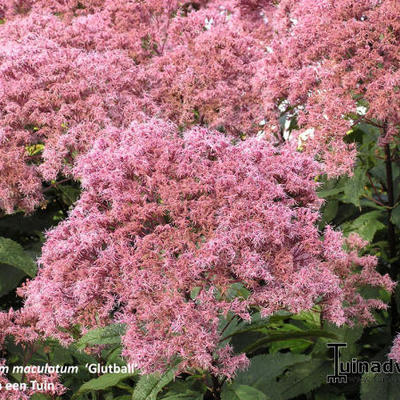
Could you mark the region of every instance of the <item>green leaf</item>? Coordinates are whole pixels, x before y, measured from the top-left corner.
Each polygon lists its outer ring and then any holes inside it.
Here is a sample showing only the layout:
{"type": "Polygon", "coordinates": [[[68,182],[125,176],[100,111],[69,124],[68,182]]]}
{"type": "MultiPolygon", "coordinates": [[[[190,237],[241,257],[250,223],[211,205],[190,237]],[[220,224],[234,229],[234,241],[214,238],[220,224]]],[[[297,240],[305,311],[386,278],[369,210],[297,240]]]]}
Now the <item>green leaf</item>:
{"type": "Polygon", "coordinates": [[[0,297],[8,293],[19,285],[22,279],[26,274],[22,271],[5,264],[0,264],[0,297]]]}
{"type": "MultiPolygon", "coordinates": [[[[33,156],[40,153],[44,150],[45,147],[44,144],[40,143],[28,146],[25,147],[25,148],[29,156],[33,156]]],[[[33,130],[37,130],[39,129],[35,129],[33,130]]],[[[36,126],[35,128],[37,128],[36,126]]]]}
{"type": "Polygon", "coordinates": [[[49,354],[51,361],[51,363],[55,365],[58,364],[62,365],[67,364],[73,364],[74,361],[72,357],[72,351],[63,347],[56,342],[55,344],[51,343],[50,346],[51,350],[49,354]]]}
{"type": "Polygon", "coordinates": [[[203,400],[204,394],[208,388],[204,384],[198,381],[194,382],[187,382],[177,381],[169,385],[166,393],[159,400],[203,400]]]}
{"type": "Polygon", "coordinates": [[[318,196],[321,198],[326,198],[331,196],[335,196],[343,192],[344,190],[344,186],[338,186],[328,189],[322,189],[318,191],[318,196]]]}
{"type": "Polygon", "coordinates": [[[49,399],[47,395],[40,393],[36,393],[32,395],[31,399],[34,400],[47,400],[49,399]]]}
{"type": "Polygon", "coordinates": [[[123,380],[137,375],[137,373],[110,373],[108,374],[104,374],[97,378],[91,380],[83,384],[79,389],[75,396],[92,391],[96,391],[105,390],[115,386],[119,384],[123,380]]]}
{"type": "Polygon", "coordinates": [[[374,178],[382,182],[386,182],[386,172],[385,165],[386,164],[382,163],[373,168],[369,171],[374,178]]]}
{"type": "Polygon", "coordinates": [[[362,375],[361,390],[361,400],[395,400],[399,399],[400,384],[398,375],[381,374],[369,372],[362,375]]]}
{"type": "Polygon", "coordinates": [[[175,376],[175,373],[177,369],[177,366],[169,368],[163,375],[158,373],[147,375],[142,376],[138,382],[135,388],[132,396],[132,400],[156,400],[157,396],[165,386],[171,382],[175,376]]]}
{"type": "Polygon", "coordinates": [[[320,328],[321,326],[321,312],[319,311],[303,311],[299,313],[292,316],[291,318],[295,320],[300,320],[305,322],[309,325],[316,328],[320,328]]]}
{"type": "Polygon", "coordinates": [[[314,359],[307,362],[295,365],[276,383],[271,385],[270,389],[280,394],[273,399],[275,400],[288,400],[305,393],[308,393],[326,382],[326,376],[331,373],[333,368],[332,363],[317,359],[314,359]]]}
{"type": "Polygon", "coordinates": [[[245,348],[244,352],[249,353],[272,342],[282,341],[292,339],[306,339],[320,337],[325,337],[329,338],[336,339],[336,336],[331,332],[326,331],[318,329],[311,329],[304,331],[302,330],[293,332],[273,333],[269,334],[253,343],[245,348]]]}
{"type": "Polygon", "coordinates": [[[269,347],[269,349],[270,353],[274,353],[279,352],[279,351],[288,349],[291,353],[298,354],[305,353],[303,352],[315,343],[311,340],[301,339],[291,339],[293,340],[288,340],[276,342],[271,343],[268,347],[269,347]]]}
{"type": "MultiPolygon", "coordinates": [[[[356,357],[358,353],[359,347],[357,341],[361,338],[363,331],[363,326],[355,326],[351,327],[344,325],[339,327],[332,323],[330,323],[324,328],[336,336],[336,342],[341,343],[346,343],[348,347],[340,349],[341,361],[349,361],[352,357],[356,357]]],[[[327,343],[332,341],[325,338],[319,338],[313,349],[313,355],[321,354],[326,354],[327,348],[327,343]]]]}
{"type": "Polygon", "coordinates": [[[354,175],[350,178],[349,178],[347,183],[344,188],[344,195],[342,199],[344,203],[349,203],[353,204],[357,207],[361,206],[360,205],[360,199],[362,196],[367,179],[367,174],[366,176],[367,169],[364,167],[357,167],[354,172],[354,175]]]}
{"type": "Polygon", "coordinates": [[[400,227],[400,205],[399,205],[393,209],[391,213],[391,222],[397,226],[399,229],[400,227]]]}
{"type": "Polygon", "coordinates": [[[124,365],[125,363],[121,356],[122,348],[123,347],[119,344],[109,347],[108,345],[107,348],[102,351],[101,356],[104,360],[106,360],[107,364],[113,364],[124,365]]]}
{"type": "Polygon", "coordinates": [[[54,203],[49,203],[45,209],[37,209],[34,214],[26,215],[21,212],[15,213],[11,215],[7,215],[0,218],[0,236],[6,236],[13,239],[17,239],[21,237],[32,240],[32,236],[40,235],[43,231],[48,229],[56,224],[55,218],[59,215],[59,210],[58,205],[54,203]]]}
{"type": "Polygon", "coordinates": [[[19,270],[24,272],[27,276],[34,277],[37,270],[35,263],[29,255],[27,255],[22,246],[18,243],[10,239],[0,237],[0,264],[6,264],[19,270]]]}
{"type": "Polygon", "coordinates": [[[387,209],[383,206],[374,202],[374,201],[366,199],[360,199],[360,206],[366,208],[371,208],[379,210],[385,210],[387,209]]]}
{"type": "MultiPolygon", "coordinates": [[[[233,327],[229,326],[229,329],[225,330],[222,341],[234,336],[240,335],[244,333],[258,331],[264,331],[269,328],[271,323],[281,322],[291,317],[293,314],[285,311],[281,311],[267,318],[262,318],[260,313],[256,313],[256,314],[252,316],[252,323],[245,322],[237,323],[235,320],[233,327]]],[[[221,321],[223,327],[223,321],[221,321]]]]}
{"type": "Polygon", "coordinates": [[[76,202],[80,195],[81,191],[79,188],[74,187],[70,185],[60,185],[56,187],[61,191],[61,197],[63,202],[68,205],[71,205],[76,202]]]}
{"type": "Polygon", "coordinates": [[[97,345],[114,344],[119,344],[121,341],[121,335],[123,335],[125,331],[125,326],[121,324],[113,324],[106,327],[100,328],[96,328],[91,330],[82,337],[76,344],[78,349],[82,350],[89,346],[97,345]]]}
{"type": "Polygon", "coordinates": [[[251,386],[274,398],[278,394],[271,391],[271,384],[275,382],[277,377],[281,375],[287,368],[293,365],[311,360],[311,357],[307,355],[294,354],[288,353],[274,353],[276,354],[259,355],[252,358],[250,366],[246,371],[239,372],[235,380],[236,384],[251,386]]]}
{"type": "Polygon", "coordinates": [[[382,211],[372,211],[367,213],[363,214],[351,222],[347,222],[342,225],[345,234],[352,232],[356,232],[364,239],[368,241],[372,241],[377,231],[385,229],[385,225],[379,221],[384,217],[382,211]]]}
{"type": "Polygon", "coordinates": [[[371,143],[376,144],[378,137],[379,139],[380,133],[380,129],[377,127],[373,125],[362,122],[358,124],[357,125],[356,129],[362,131],[363,135],[363,144],[369,144],[371,143]]]}
{"type": "Polygon", "coordinates": [[[161,397],[160,400],[203,400],[204,396],[204,394],[198,392],[194,392],[190,390],[180,393],[167,393],[166,396],[161,397]]]}
{"type": "Polygon", "coordinates": [[[229,313],[225,316],[221,315],[219,318],[219,331],[221,332],[223,339],[221,339],[220,344],[221,348],[227,344],[226,340],[229,340],[234,334],[238,329],[239,324],[238,319],[239,318],[231,313],[229,313]]]}
{"type": "Polygon", "coordinates": [[[330,222],[336,217],[339,206],[339,201],[337,200],[332,199],[332,200],[327,201],[323,209],[322,214],[323,221],[324,223],[328,223],[330,222]]]}
{"type": "Polygon", "coordinates": [[[346,398],[344,394],[338,394],[327,392],[320,392],[315,394],[315,400],[346,400],[346,398]]]}
{"type": "Polygon", "coordinates": [[[229,385],[225,385],[222,390],[221,397],[222,400],[269,400],[269,398],[262,392],[250,386],[237,384],[233,383],[235,384],[229,385]]]}

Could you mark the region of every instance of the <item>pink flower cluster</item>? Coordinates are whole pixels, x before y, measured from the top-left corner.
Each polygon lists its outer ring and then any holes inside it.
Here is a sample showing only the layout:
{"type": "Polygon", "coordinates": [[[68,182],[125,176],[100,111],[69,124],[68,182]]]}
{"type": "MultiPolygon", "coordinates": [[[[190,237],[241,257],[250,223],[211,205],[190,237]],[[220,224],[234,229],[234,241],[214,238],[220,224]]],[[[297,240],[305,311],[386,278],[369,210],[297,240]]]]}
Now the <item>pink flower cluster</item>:
{"type": "Polygon", "coordinates": [[[194,2],[153,0],[143,2],[106,0],[74,1],[3,0],[2,14],[6,21],[0,29],[0,207],[10,213],[18,207],[30,212],[43,200],[41,192],[42,181],[56,178],[59,173],[70,176],[76,155],[87,151],[98,136],[107,135],[106,126],[125,127],[134,120],[140,120],[147,116],[169,119],[183,126],[199,124],[217,127],[236,135],[257,132],[257,123],[263,116],[262,103],[249,78],[255,73],[255,64],[264,54],[262,37],[266,30],[264,21],[260,17],[253,35],[249,21],[233,1],[204,1],[194,2]],[[42,151],[32,152],[31,148],[38,144],[45,147],[42,151]]]}
{"type": "Polygon", "coordinates": [[[183,128],[193,125],[205,125],[237,136],[254,135],[260,128],[259,123],[263,120],[266,133],[277,129],[282,110],[297,118],[300,128],[293,136],[307,132],[306,150],[322,159],[329,175],[350,174],[355,157],[355,148],[342,140],[346,132],[359,121],[369,121],[382,127],[382,143],[395,135],[400,121],[399,106],[399,52],[400,6],[396,0],[330,1],[294,0],[199,0],[195,2],[156,0],[137,1],[85,0],[1,0],[0,15],[5,21],[0,28],[0,207],[10,213],[17,208],[32,211],[43,199],[41,188],[43,181],[53,179],[60,173],[69,177],[77,154],[85,153],[97,137],[107,134],[106,125],[121,128],[149,116],[172,120],[183,128]],[[29,149],[38,144],[45,148],[33,154],[29,149]]]}
{"type": "Polygon", "coordinates": [[[281,0],[271,19],[276,34],[269,44],[269,55],[262,60],[255,80],[263,92],[262,98],[270,121],[280,116],[282,109],[297,116],[301,129],[298,133],[313,130],[307,141],[306,148],[313,154],[322,154],[327,171],[332,176],[350,172],[354,161],[355,149],[342,141],[345,134],[352,126],[362,121],[371,122],[381,127],[383,143],[389,141],[392,136],[397,135],[400,121],[400,3],[395,0],[342,0],[338,1],[328,0],[281,0]]]}
{"type": "Polygon", "coordinates": [[[326,318],[338,324],[357,320],[365,324],[373,319],[371,309],[385,307],[380,301],[363,299],[357,290],[364,285],[382,286],[391,291],[393,283],[375,271],[376,259],[357,254],[363,243],[354,236],[347,240],[329,228],[322,234],[316,228],[319,204],[314,177],[324,170],[333,175],[351,171],[355,149],[342,141],[351,124],[366,120],[382,126],[383,141],[391,139],[399,122],[399,3],[394,0],[331,1],[294,0],[200,0],[189,2],[182,0],[0,0],[0,66],[0,208],[11,214],[16,208],[31,212],[43,201],[42,184],[61,175],[81,180],[84,192],[68,219],[48,234],[38,277],[21,290],[26,298],[25,311],[17,319],[34,340],[36,333],[25,324],[34,316],[36,329],[68,343],[71,324],[80,324],[83,330],[113,322],[126,323],[125,356],[145,371],[161,370],[177,355],[183,359],[180,369],[203,368],[229,376],[246,363],[244,355],[233,357],[229,346],[220,347],[219,316],[231,312],[248,321],[250,307],[258,307],[265,316],[284,308],[296,313],[319,303],[326,318]],[[284,110],[296,116],[301,129],[297,133],[309,132],[304,154],[297,152],[296,143],[275,147],[265,139],[254,138],[260,129],[275,129],[284,110]],[[232,284],[241,283],[248,290],[248,297],[231,299],[232,284]],[[322,155],[323,170],[313,160],[322,155]]]}
{"type": "Polygon", "coordinates": [[[181,357],[180,371],[199,368],[230,376],[247,362],[244,355],[232,356],[230,347],[220,347],[219,316],[231,312],[249,321],[249,307],[257,307],[264,317],[284,308],[296,313],[320,303],[325,318],[338,324],[357,320],[364,323],[372,321],[371,308],[385,308],[381,301],[363,299],[357,292],[364,285],[382,286],[391,291],[393,284],[388,277],[375,272],[376,258],[369,256],[359,257],[358,250],[364,243],[353,235],[346,243],[340,233],[327,229],[322,237],[315,224],[321,202],[316,195],[314,178],[320,167],[308,155],[296,152],[292,146],[277,148],[264,139],[253,138],[236,143],[219,132],[196,127],[181,134],[175,125],[158,120],[143,123],[134,122],[128,129],[109,128],[107,134],[96,140],[91,150],[80,158],[74,172],[81,180],[84,191],[68,218],[47,234],[38,276],[20,291],[26,297],[25,311],[38,317],[36,328],[67,343],[71,340],[67,331],[77,323],[85,329],[114,322],[126,324],[127,330],[123,340],[125,357],[146,372],[163,369],[177,356],[181,357]],[[248,290],[248,296],[232,298],[233,285],[239,282],[248,290]],[[345,243],[350,252],[342,250],[345,243]]]}
{"type": "Polygon", "coordinates": [[[398,363],[400,363],[400,335],[399,335],[394,339],[393,344],[390,353],[389,352],[388,357],[394,360],[398,363]]]}

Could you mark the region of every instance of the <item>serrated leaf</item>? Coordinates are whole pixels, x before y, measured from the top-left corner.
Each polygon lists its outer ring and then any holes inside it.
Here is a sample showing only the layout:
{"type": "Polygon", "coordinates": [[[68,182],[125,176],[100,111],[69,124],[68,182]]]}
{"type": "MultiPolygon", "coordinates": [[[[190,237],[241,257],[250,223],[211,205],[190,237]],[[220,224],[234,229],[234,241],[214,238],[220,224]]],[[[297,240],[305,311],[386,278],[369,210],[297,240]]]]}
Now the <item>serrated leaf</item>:
{"type": "Polygon", "coordinates": [[[366,208],[371,208],[379,210],[384,210],[385,208],[385,207],[379,204],[378,204],[373,201],[366,199],[360,199],[360,206],[366,208]]]}
{"type": "Polygon", "coordinates": [[[399,229],[400,227],[400,205],[399,205],[393,209],[391,213],[391,222],[397,226],[399,229]]]}
{"type": "Polygon", "coordinates": [[[250,386],[237,384],[228,385],[224,386],[221,395],[221,400],[268,400],[271,399],[262,392],[250,386]]]}
{"type": "Polygon", "coordinates": [[[328,223],[332,221],[335,217],[337,213],[339,206],[339,204],[338,200],[336,200],[332,199],[332,200],[327,201],[323,209],[322,214],[323,221],[324,223],[328,223]]]}
{"type": "Polygon", "coordinates": [[[238,317],[230,313],[226,316],[221,315],[219,318],[219,330],[221,333],[223,337],[220,342],[220,346],[222,347],[226,345],[226,340],[230,339],[238,329],[239,324],[240,325],[238,317]]]}
{"type": "Polygon", "coordinates": [[[202,393],[194,392],[189,390],[182,393],[167,393],[166,396],[161,397],[160,400],[203,400],[204,396],[202,393]]]}
{"type": "Polygon", "coordinates": [[[383,218],[383,211],[371,211],[360,216],[353,221],[344,223],[342,227],[345,233],[355,232],[359,234],[362,238],[368,241],[372,241],[377,231],[384,229],[386,227],[379,219],[383,218]]]}
{"type": "Polygon", "coordinates": [[[357,167],[354,172],[354,175],[349,179],[344,187],[344,195],[342,199],[344,203],[349,203],[353,204],[357,207],[361,206],[360,205],[360,199],[362,196],[367,179],[367,174],[366,176],[367,169],[362,167],[357,167]]]}
{"type": "Polygon", "coordinates": [[[260,355],[252,357],[250,367],[245,371],[239,372],[235,380],[235,384],[247,385],[255,388],[270,396],[274,397],[275,393],[271,392],[271,383],[275,382],[277,377],[281,375],[287,368],[293,365],[311,360],[311,357],[307,355],[294,354],[288,353],[274,353],[276,354],[260,355]]]}
{"type": "Polygon", "coordinates": [[[177,381],[168,386],[167,392],[159,400],[203,400],[204,394],[207,389],[205,385],[198,381],[192,383],[177,381]]]}
{"type": "Polygon", "coordinates": [[[329,338],[336,339],[336,336],[331,332],[326,331],[318,329],[312,329],[304,331],[303,330],[292,332],[287,332],[279,333],[281,332],[273,333],[269,334],[253,343],[245,348],[244,352],[248,353],[252,352],[261,347],[273,342],[288,340],[293,339],[307,339],[319,337],[324,337],[329,338]]]}
{"type": "Polygon", "coordinates": [[[34,277],[37,271],[36,264],[28,254],[26,253],[21,245],[13,240],[2,237],[0,237],[0,263],[8,265],[22,271],[27,275],[31,277],[34,277]]]}
{"type": "Polygon", "coordinates": [[[384,163],[382,163],[369,170],[370,174],[375,178],[381,181],[382,182],[386,182],[386,171],[384,163]]]}
{"type": "Polygon", "coordinates": [[[292,316],[291,318],[295,320],[300,320],[305,322],[309,325],[316,328],[320,328],[321,324],[321,312],[319,311],[303,311],[299,313],[292,316]]]}
{"type": "Polygon", "coordinates": [[[361,384],[361,400],[397,400],[399,397],[400,386],[399,377],[397,374],[392,375],[386,374],[380,374],[371,372],[363,374],[361,384]]]}
{"type": "Polygon", "coordinates": [[[132,396],[132,400],[156,400],[157,396],[165,386],[169,384],[174,378],[177,366],[169,368],[164,374],[154,373],[156,374],[145,375],[140,378],[135,388],[132,396]]]}
{"type": "MultiPolygon", "coordinates": [[[[341,361],[349,361],[352,357],[356,357],[358,353],[358,346],[357,341],[361,338],[363,331],[363,326],[355,326],[351,327],[346,325],[339,327],[332,323],[325,327],[326,330],[332,333],[336,336],[335,343],[346,343],[348,347],[340,349],[341,361]]],[[[319,338],[313,349],[313,354],[321,354],[326,353],[327,347],[327,343],[332,341],[325,338],[319,338]]]]}
{"type": "Polygon", "coordinates": [[[234,336],[240,335],[244,333],[258,331],[264,331],[269,328],[271,323],[281,322],[291,317],[293,314],[285,311],[281,311],[276,313],[268,318],[262,318],[260,313],[256,313],[256,314],[252,316],[252,322],[250,323],[243,321],[240,323],[236,323],[233,328],[229,327],[229,331],[225,330],[222,341],[234,336]]]}
{"type": "Polygon", "coordinates": [[[72,351],[63,347],[57,343],[50,347],[52,351],[48,354],[50,355],[52,364],[57,365],[71,364],[74,362],[72,356],[72,351]]]}
{"type": "Polygon", "coordinates": [[[304,351],[310,347],[314,343],[312,340],[300,339],[296,339],[294,340],[288,340],[276,342],[271,343],[268,347],[271,354],[272,353],[276,353],[282,350],[284,350],[289,349],[291,353],[297,354],[304,353],[304,351]]]}
{"type": "Polygon", "coordinates": [[[124,365],[124,363],[122,357],[121,358],[122,347],[120,344],[116,344],[118,345],[111,346],[111,348],[108,347],[102,351],[101,355],[103,359],[107,360],[107,364],[112,364],[114,363],[120,365],[124,365]]]}
{"type": "Polygon", "coordinates": [[[81,191],[79,188],[74,187],[70,185],[59,185],[58,188],[61,192],[61,197],[63,202],[68,205],[71,205],[76,202],[80,195],[81,191]]]}
{"type": "Polygon", "coordinates": [[[271,389],[280,394],[273,400],[288,400],[311,391],[317,388],[326,382],[326,376],[331,373],[332,367],[331,363],[316,358],[305,363],[297,364],[293,367],[276,383],[271,385],[271,389]]]}
{"type": "Polygon", "coordinates": [[[331,196],[335,196],[343,192],[344,190],[344,186],[336,186],[336,187],[328,189],[322,189],[317,192],[319,198],[327,198],[331,196]]]}
{"type": "Polygon", "coordinates": [[[137,375],[137,373],[111,373],[105,374],[97,378],[91,380],[83,384],[79,389],[75,396],[92,391],[96,391],[105,390],[115,386],[123,380],[137,375]]]}
{"type": "Polygon", "coordinates": [[[0,297],[8,293],[19,285],[22,279],[26,274],[22,271],[5,264],[0,264],[0,297]]]}
{"type": "Polygon", "coordinates": [[[34,214],[26,215],[20,212],[4,216],[0,219],[0,236],[6,236],[11,238],[30,237],[33,235],[37,235],[55,225],[54,217],[59,214],[59,208],[53,203],[46,205],[46,209],[38,209],[34,214]]]}
{"type": "Polygon", "coordinates": [[[88,346],[98,345],[113,344],[119,344],[121,341],[121,335],[123,335],[125,331],[125,326],[121,324],[113,324],[106,327],[98,328],[93,329],[86,333],[76,344],[77,348],[81,350],[86,348],[88,346]]]}

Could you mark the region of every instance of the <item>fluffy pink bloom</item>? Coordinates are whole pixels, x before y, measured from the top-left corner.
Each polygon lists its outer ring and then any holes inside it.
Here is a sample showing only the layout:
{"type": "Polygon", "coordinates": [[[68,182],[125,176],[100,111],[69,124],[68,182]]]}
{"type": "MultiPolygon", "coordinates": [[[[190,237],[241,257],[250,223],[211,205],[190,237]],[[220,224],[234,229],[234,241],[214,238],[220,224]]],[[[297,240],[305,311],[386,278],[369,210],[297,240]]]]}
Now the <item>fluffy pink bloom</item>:
{"type": "MultiPolygon", "coordinates": [[[[264,54],[257,41],[237,26],[236,22],[222,23],[215,17],[210,28],[183,43],[177,45],[174,49],[155,59],[148,67],[146,72],[150,83],[149,92],[153,99],[159,107],[163,116],[184,126],[188,126],[195,122],[215,128],[221,127],[226,131],[237,136],[243,133],[256,133],[259,127],[258,123],[264,116],[260,99],[253,89],[249,76],[255,75],[255,64],[264,54]]],[[[202,15],[200,28],[204,28],[205,11],[202,15]]]]}
{"type": "Polygon", "coordinates": [[[389,352],[388,357],[394,360],[399,363],[400,363],[400,335],[399,335],[394,339],[393,344],[390,353],[389,352]]]}
{"type": "Polygon", "coordinates": [[[192,5],[182,1],[149,0],[144,2],[107,0],[75,1],[8,0],[1,2],[4,21],[0,28],[0,207],[10,213],[17,208],[32,211],[43,199],[40,183],[56,178],[59,173],[70,176],[77,154],[86,153],[98,136],[105,135],[104,126],[126,127],[134,120],[141,120],[145,116],[168,118],[183,126],[201,124],[220,129],[235,135],[254,134],[263,115],[261,98],[249,79],[255,72],[255,63],[263,57],[263,49],[267,28],[261,17],[255,23],[238,3],[230,1],[199,1],[192,5]],[[32,152],[32,145],[44,146],[40,151],[32,152]]]}
{"type": "Polygon", "coordinates": [[[153,120],[146,123],[134,123],[127,129],[107,128],[107,134],[96,140],[92,150],[80,158],[74,173],[81,178],[84,193],[66,220],[47,234],[38,277],[27,284],[23,290],[26,312],[37,317],[36,328],[67,343],[70,339],[65,332],[77,323],[85,329],[114,322],[125,323],[127,328],[123,341],[125,357],[146,372],[161,370],[178,355],[183,360],[179,369],[200,368],[231,376],[236,368],[245,365],[244,355],[232,359],[229,347],[219,348],[219,316],[231,312],[249,320],[249,307],[257,307],[265,317],[285,308],[296,313],[319,303],[326,318],[338,324],[352,321],[369,322],[371,308],[384,308],[382,301],[371,302],[357,295],[358,288],[369,284],[392,289],[392,282],[375,271],[376,259],[369,257],[359,257],[356,249],[348,253],[343,250],[344,240],[341,234],[328,229],[323,240],[315,225],[321,203],[316,194],[314,177],[320,168],[308,155],[299,153],[289,146],[276,148],[265,140],[253,138],[234,144],[230,138],[204,128],[195,128],[181,134],[174,124],[153,120]],[[231,299],[229,292],[233,284],[240,281],[249,292],[248,298],[231,299]]]}
{"type": "Polygon", "coordinates": [[[399,70],[400,56],[400,4],[397,0],[323,1],[305,0],[281,0],[278,4],[271,20],[274,25],[275,39],[269,44],[270,51],[261,64],[255,79],[263,90],[263,100],[267,114],[272,120],[281,114],[277,108],[278,104],[297,115],[301,131],[313,129],[315,134],[307,140],[306,149],[314,154],[319,154],[324,158],[327,172],[334,175],[350,172],[355,158],[355,148],[342,142],[346,132],[355,124],[361,121],[373,121],[382,127],[382,143],[398,132],[400,120],[400,74],[399,70]]]}
{"type": "Polygon", "coordinates": [[[142,120],[144,115],[169,119],[183,127],[198,124],[220,129],[236,136],[255,134],[262,119],[267,133],[278,126],[277,118],[285,108],[297,117],[301,129],[292,134],[310,133],[304,149],[323,159],[327,173],[334,175],[351,172],[356,149],[342,140],[346,133],[358,121],[374,121],[383,128],[382,144],[393,136],[400,121],[399,104],[399,4],[396,0],[324,1],[215,0],[194,2],[155,0],[141,1],[77,0],[2,0],[0,13],[6,22],[0,26],[0,171],[0,207],[11,213],[16,207],[30,211],[42,201],[41,182],[55,177],[59,173],[69,175],[77,154],[85,153],[106,126],[125,127],[135,120],[142,120]],[[26,149],[37,143],[44,144],[44,150],[33,155],[26,149]]]}
{"type": "MultiPolygon", "coordinates": [[[[100,133],[106,124],[112,123],[118,127],[125,124],[133,113],[138,119],[147,102],[138,96],[137,78],[137,70],[131,59],[120,51],[86,52],[72,48],[62,47],[52,40],[42,36],[18,34],[14,39],[12,25],[5,38],[0,36],[1,49],[0,54],[0,131],[1,172],[0,187],[1,207],[11,212],[15,206],[31,211],[40,199],[41,180],[55,179],[58,173],[70,174],[75,155],[86,151],[100,133]],[[43,152],[34,152],[29,150],[36,144],[44,145],[43,152]]],[[[22,28],[17,22],[14,27],[22,28]]],[[[32,21],[26,25],[31,27],[32,21]]]]}

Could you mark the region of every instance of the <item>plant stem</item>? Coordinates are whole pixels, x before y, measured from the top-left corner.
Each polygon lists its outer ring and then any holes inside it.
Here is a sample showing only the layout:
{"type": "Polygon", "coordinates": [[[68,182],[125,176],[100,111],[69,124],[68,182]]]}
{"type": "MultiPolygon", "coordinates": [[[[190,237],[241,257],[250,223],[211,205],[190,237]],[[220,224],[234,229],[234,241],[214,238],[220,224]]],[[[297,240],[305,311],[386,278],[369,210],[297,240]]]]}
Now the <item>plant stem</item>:
{"type": "MultiPolygon", "coordinates": [[[[385,148],[385,160],[387,183],[388,205],[389,206],[388,211],[388,240],[389,244],[390,258],[394,258],[396,255],[396,242],[394,225],[391,221],[391,217],[392,209],[394,205],[394,194],[393,177],[391,156],[390,145],[386,143],[385,148]]],[[[393,271],[393,273],[396,272],[392,278],[392,279],[397,277],[397,271],[393,271]]]]}
{"type": "Polygon", "coordinates": [[[42,192],[44,193],[55,187],[56,187],[61,184],[72,180],[71,178],[66,178],[62,180],[54,183],[43,189],[42,192]]]}
{"type": "Polygon", "coordinates": [[[368,172],[367,171],[367,176],[372,187],[374,191],[374,192],[378,199],[381,204],[383,204],[383,200],[380,195],[379,192],[374,184],[370,173],[368,172]]]}
{"type": "MultiPolygon", "coordinates": [[[[391,219],[392,210],[394,205],[394,196],[393,175],[391,155],[390,145],[386,144],[384,148],[387,186],[388,204],[387,212],[388,222],[388,232],[389,254],[391,261],[390,263],[389,274],[393,281],[397,281],[398,272],[394,262],[393,261],[396,255],[396,242],[395,229],[391,219]]],[[[395,291],[391,297],[390,313],[391,317],[391,332],[392,336],[396,336],[398,328],[399,316],[396,301],[395,291]]]]}
{"type": "Polygon", "coordinates": [[[211,375],[212,380],[213,384],[213,396],[215,400],[220,400],[221,398],[221,385],[217,377],[213,375],[211,375]]]}

